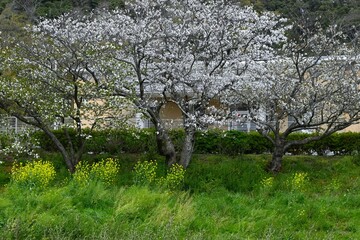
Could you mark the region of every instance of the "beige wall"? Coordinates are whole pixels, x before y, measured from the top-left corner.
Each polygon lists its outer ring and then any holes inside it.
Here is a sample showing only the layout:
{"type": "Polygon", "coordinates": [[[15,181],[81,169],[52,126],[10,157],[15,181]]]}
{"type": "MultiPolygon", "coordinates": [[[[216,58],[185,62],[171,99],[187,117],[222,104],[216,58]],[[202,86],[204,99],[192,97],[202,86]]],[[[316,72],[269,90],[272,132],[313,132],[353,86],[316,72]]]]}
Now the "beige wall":
{"type": "MultiPolygon", "coordinates": [[[[356,124],[355,124],[348,127],[338,132],[360,132],[360,123],[356,124]]],[[[283,121],[281,125],[281,129],[285,130],[288,126],[288,122],[287,121],[283,121]]]]}
{"type": "MultiPolygon", "coordinates": [[[[160,117],[165,121],[167,128],[177,128],[182,127],[183,123],[182,113],[177,104],[171,102],[167,102],[162,108],[160,112],[160,117]]],[[[112,117],[116,117],[118,114],[122,115],[126,115],[128,120],[134,124],[135,122],[134,118],[135,114],[133,107],[129,103],[128,107],[124,107],[121,111],[114,114],[108,113],[100,116],[104,118],[109,118],[110,122],[112,117]]],[[[360,132],[360,123],[351,126],[341,131],[342,132],[360,132]]],[[[211,100],[209,104],[217,108],[221,108],[221,103],[217,100],[211,100]]],[[[209,126],[209,128],[219,128],[225,130],[229,127],[225,124],[220,126],[209,126]]],[[[283,121],[281,124],[281,127],[284,131],[288,126],[288,121],[283,121]]],[[[90,127],[92,122],[87,122],[86,119],[83,123],[85,127],[90,127]]],[[[93,116],[94,113],[86,113],[90,115],[93,116]]],[[[107,126],[106,122],[104,125],[107,126]]],[[[101,105],[101,103],[98,104],[101,105]]]]}
{"type": "Polygon", "coordinates": [[[161,109],[160,113],[160,117],[163,119],[182,119],[182,113],[178,106],[175,103],[171,102],[167,102],[161,109]]]}
{"type": "MultiPolygon", "coordinates": [[[[162,108],[160,112],[160,116],[164,121],[167,128],[179,128],[183,126],[183,119],[182,112],[176,103],[172,102],[167,102],[162,108]]],[[[215,107],[220,109],[221,105],[219,101],[215,99],[211,100],[210,99],[209,105],[211,106],[215,106],[215,107]]],[[[226,130],[227,126],[225,125],[221,125],[223,126],[210,126],[210,128],[220,128],[226,130]]]]}
{"type": "Polygon", "coordinates": [[[360,132],[360,124],[355,124],[353,125],[348,127],[341,131],[339,132],[360,132]]]}

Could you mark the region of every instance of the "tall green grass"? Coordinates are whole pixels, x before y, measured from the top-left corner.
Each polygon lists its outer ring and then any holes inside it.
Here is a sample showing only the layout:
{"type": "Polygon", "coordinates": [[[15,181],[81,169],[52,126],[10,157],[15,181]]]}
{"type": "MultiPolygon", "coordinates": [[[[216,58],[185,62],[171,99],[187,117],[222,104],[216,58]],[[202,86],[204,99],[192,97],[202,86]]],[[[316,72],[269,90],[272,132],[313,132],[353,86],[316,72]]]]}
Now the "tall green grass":
{"type": "MultiPolygon", "coordinates": [[[[45,189],[32,189],[20,188],[15,184],[9,183],[0,195],[0,239],[222,239],[360,239],[360,167],[351,156],[341,157],[287,156],[284,160],[283,172],[277,175],[272,175],[264,171],[269,155],[248,155],[231,158],[211,155],[195,155],[191,165],[187,170],[184,191],[169,191],[154,187],[131,184],[133,176],[132,169],[139,157],[127,155],[120,162],[119,178],[130,178],[119,180],[115,185],[109,186],[92,180],[85,186],[78,185],[67,176],[67,181],[61,179],[45,189]]],[[[163,165],[158,161],[161,175],[163,165]]]]}

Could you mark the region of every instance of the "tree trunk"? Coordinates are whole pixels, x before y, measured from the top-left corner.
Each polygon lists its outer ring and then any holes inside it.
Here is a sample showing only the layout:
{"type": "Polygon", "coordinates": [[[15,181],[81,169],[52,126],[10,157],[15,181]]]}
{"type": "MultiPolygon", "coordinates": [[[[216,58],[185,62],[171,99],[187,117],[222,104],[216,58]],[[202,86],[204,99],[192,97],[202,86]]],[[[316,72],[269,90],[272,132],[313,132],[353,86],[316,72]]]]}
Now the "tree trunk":
{"type": "Polygon", "coordinates": [[[194,126],[190,126],[185,128],[185,137],[183,145],[179,163],[185,168],[187,168],[190,162],[194,148],[195,136],[195,128],[194,126]]]}
{"type": "Polygon", "coordinates": [[[165,156],[167,165],[170,166],[175,163],[176,163],[176,154],[174,145],[168,133],[165,128],[161,122],[156,123],[156,137],[158,150],[161,155],[165,156]]]}
{"type": "MultiPolygon", "coordinates": [[[[35,116],[32,117],[35,119],[35,123],[34,121],[28,121],[24,116],[17,114],[12,113],[14,114],[11,115],[19,119],[23,122],[36,127],[42,130],[50,139],[55,145],[58,150],[59,150],[68,169],[72,174],[73,172],[74,174],[76,165],[79,161],[81,157],[84,145],[81,146],[80,150],[81,152],[77,151],[79,152],[75,155],[73,152],[69,154],[69,153],[64,146],[56,136],[48,127],[47,125],[43,123],[40,119],[35,116]]],[[[6,109],[3,104],[1,108],[6,109]]]]}
{"type": "Polygon", "coordinates": [[[71,173],[73,173],[75,172],[75,168],[78,161],[79,160],[74,159],[75,156],[70,156],[67,151],[63,145],[58,139],[52,131],[46,128],[42,128],[43,131],[48,135],[52,142],[53,142],[60,152],[65,162],[68,169],[71,173]]]}
{"type": "Polygon", "coordinates": [[[275,141],[274,149],[272,159],[270,163],[269,162],[268,170],[274,173],[277,173],[281,171],[282,165],[282,159],[285,152],[285,143],[284,139],[280,138],[277,138],[275,141]]]}
{"type": "Polygon", "coordinates": [[[176,163],[176,153],[174,145],[166,129],[164,124],[159,115],[160,107],[155,111],[152,109],[147,109],[147,113],[149,114],[151,120],[155,127],[156,131],[156,136],[158,152],[166,158],[166,164],[169,166],[176,163]]]}

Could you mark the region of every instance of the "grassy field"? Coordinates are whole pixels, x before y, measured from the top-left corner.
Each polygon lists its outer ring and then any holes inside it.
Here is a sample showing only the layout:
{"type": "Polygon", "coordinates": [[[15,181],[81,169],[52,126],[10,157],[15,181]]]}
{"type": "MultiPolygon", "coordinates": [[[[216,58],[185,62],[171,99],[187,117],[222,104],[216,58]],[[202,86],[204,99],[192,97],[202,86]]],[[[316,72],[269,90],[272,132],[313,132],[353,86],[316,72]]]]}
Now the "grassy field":
{"type": "MultiPolygon", "coordinates": [[[[360,239],[360,160],[356,157],[346,156],[336,157],[302,156],[286,156],[282,173],[275,176],[263,171],[270,155],[247,155],[235,157],[212,155],[195,155],[193,161],[186,172],[184,187],[179,191],[170,191],[153,186],[144,186],[134,185],[132,168],[139,159],[145,160],[146,156],[126,155],[119,157],[120,171],[115,185],[107,186],[99,182],[92,181],[83,186],[76,184],[68,175],[57,155],[48,155],[49,160],[53,160],[58,173],[55,182],[45,189],[33,189],[21,187],[11,183],[2,188],[0,195],[0,239],[226,239],[360,239]]],[[[0,182],[4,185],[8,180],[8,174],[4,173],[9,167],[2,163],[0,170],[0,182]]],[[[160,160],[157,172],[160,176],[165,174],[165,169],[160,160]]],[[[88,161],[94,161],[94,157],[88,157],[88,161]]],[[[104,157],[96,156],[95,161],[104,157]]]]}

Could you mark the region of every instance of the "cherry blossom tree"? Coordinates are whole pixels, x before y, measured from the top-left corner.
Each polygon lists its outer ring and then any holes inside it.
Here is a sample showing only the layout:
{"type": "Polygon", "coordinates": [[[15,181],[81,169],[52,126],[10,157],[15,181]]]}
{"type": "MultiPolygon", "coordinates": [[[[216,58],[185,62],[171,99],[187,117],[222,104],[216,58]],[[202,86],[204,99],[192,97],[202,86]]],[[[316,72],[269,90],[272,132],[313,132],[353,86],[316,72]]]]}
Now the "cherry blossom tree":
{"type": "Polygon", "coordinates": [[[295,39],[291,39],[279,49],[278,55],[271,60],[262,60],[258,62],[258,66],[248,70],[247,77],[240,76],[238,82],[233,89],[236,96],[232,101],[242,102],[244,108],[250,112],[246,120],[253,121],[257,126],[258,130],[274,144],[273,156],[269,166],[270,171],[277,172],[281,170],[283,156],[289,147],[317,140],[356,123],[360,120],[360,81],[359,54],[356,48],[356,42],[349,42],[345,35],[340,31],[337,25],[324,30],[318,23],[309,27],[299,22],[293,27],[299,34],[295,39]],[[289,134],[299,131],[308,131],[316,133],[302,140],[288,140],[289,134]]]}
{"type": "MultiPolygon", "coordinates": [[[[203,129],[218,121],[222,121],[229,112],[221,102],[230,87],[237,82],[239,77],[246,74],[250,66],[257,65],[257,59],[273,59],[275,46],[286,40],[284,34],[287,28],[284,20],[271,13],[259,14],[250,7],[242,8],[227,1],[208,1],[192,0],[186,1],[164,0],[137,0],[126,3],[123,9],[112,11],[101,11],[82,16],[68,14],[52,20],[43,20],[32,29],[34,35],[40,38],[21,50],[20,59],[11,58],[14,66],[19,65],[21,69],[16,69],[16,75],[24,79],[28,78],[53,83],[62,83],[60,96],[51,98],[59,100],[63,91],[70,89],[74,92],[90,83],[92,88],[84,92],[85,96],[70,94],[78,110],[75,119],[83,112],[79,107],[84,107],[79,97],[85,98],[96,97],[104,90],[110,95],[126,98],[152,121],[156,129],[159,150],[166,158],[169,165],[177,162],[187,168],[192,154],[196,129],[203,129]],[[167,132],[166,125],[160,115],[161,109],[169,102],[175,103],[182,112],[185,138],[180,157],[176,156],[174,145],[167,132]],[[70,81],[57,81],[48,79],[66,79],[70,75],[70,81]],[[214,107],[213,100],[218,101],[218,106],[214,107]],[[35,64],[34,70],[27,70],[35,64]],[[87,76],[91,77],[94,81],[87,80],[87,76]]],[[[22,94],[30,94],[24,86],[22,94]]],[[[36,86],[27,80],[21,83],[36,86]]],[[[19,94],[12,99],[21,98],[19,94]]],[[[11,92],[8,87],[4,92],[11,92]]],[[[55,106],[52,110],[61,108],[55,106]]]]}
{"type": "Polygon", "coordinates": [[[1,54],[2,58],[0,82],[0,108],[5,110],[9,115],[17,117],[19,120],[43,130],[60,152],[70,172],[74,172],[76,164],[80,161],[88,134],[84,134],[83,127],[93,129],[105,115],[112,113],[118,115],[111,105],[119,105],[120,100],[107,92],[112,91],[108,80],[105,89],[101,87],[105,70],[93,63],[93,59],[97,57],[90,44],[86,42],[86,35],[75,34],[76,26],[65,29],[53,29],[48,32],[46,19],[41,24],[25,29],[26,37],[14,39],[8,38],[3,43],[1,54]],[[52,131],[54,124],[59,128],[63,129],[67,142],[61,142],[52,131]],[[76,139],[72,139],[68,131],[69,126],[76,130],[76,139]],[[66,34],[72,37],[65,37],[66,34]]]}
{"type": "MultiPolygon", "coordinates": [[[[201,1],[148,0],[144,1],[132,1],[126,4],[123,9],[109,12],[101,12],[93,22],[92,29],[96,29],[96,33],[100,38],[99,42],[106,42],[111,46],[106,63],[110,64],[109,69],[121,63],[129,66],[132,71],[128,76],[128,88],[118,88],[117,93],[123,97],[131,96],[134,104],[150,118],[156,129],[159,151],[166,156],[169,165],[178,162],[186,168],[189,164],[193,150],[196,129],[204,128],[218,120],[223,120],[227,112],[219,106],[215,108],[212,103],[213,100],[221,101],[222,95],[236,80],[238,76],[246,72],[249,64],[255,64],[254,59],[260,58],[264,59],[269,58],[273,55],[273,46],[285,40],[284,32],[287,28],[283,26],[285,20],[278,17],[271,13],[259,14],[250,8],[243,8],[225,1],[201,1]],[[176,103],[182,113],[184,122],[185,138],[180,158],[177,159],[174,146],[168,134],[163,121],[160,117],[160,112],[163,106],[170,102],[176,103]]],[[[116,67],[111,73],[116,74],[116,67]]]]}

